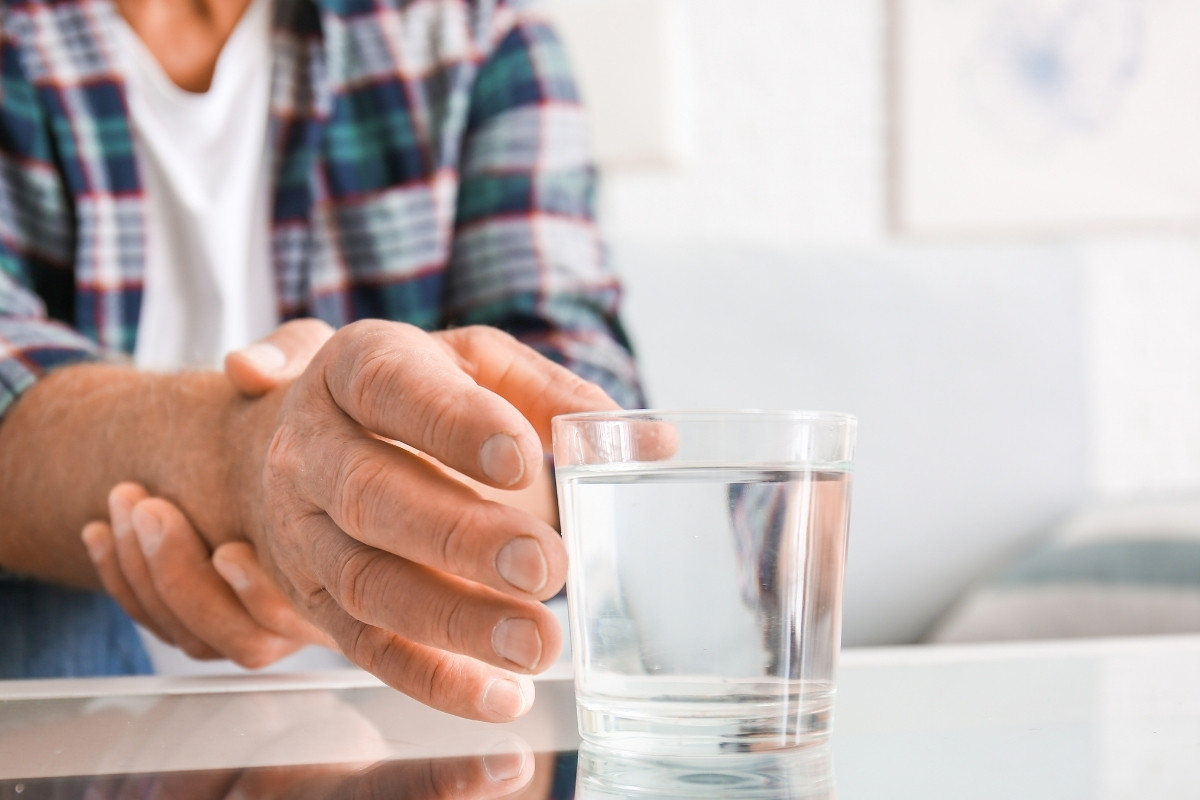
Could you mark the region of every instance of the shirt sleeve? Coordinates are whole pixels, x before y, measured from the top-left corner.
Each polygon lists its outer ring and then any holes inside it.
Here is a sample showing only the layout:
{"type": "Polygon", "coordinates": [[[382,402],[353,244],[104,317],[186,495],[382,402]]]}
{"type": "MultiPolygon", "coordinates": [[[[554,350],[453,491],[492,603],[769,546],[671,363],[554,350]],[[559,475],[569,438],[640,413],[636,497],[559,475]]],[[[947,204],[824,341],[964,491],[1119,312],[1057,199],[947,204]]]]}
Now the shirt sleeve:
{"type": "Polygon", "coordinates": [[[502,328],[579,375],[600,385],[623,407],[639,407],[645,404],[628,339],[618,317],[620,285],[608,262],[594,219],[595,173],[590,157],[585,120],[565,53],[555,33],[545,22],[513,12],[510,24],[501,30],[473,85],[460,169],[461,182],[445,302],[446,325],[485,324],[502,328]]]}
{"type": "Polygon", "coordinates": [[[24,76],[18,49],[0,27],[0,416],[6,413],[16,399],[50,369],[102,357],[96,345],[63,322],[48,318],[40,290],[70,289],[71,230],[70,215],[63,185],[54,163],[47,126],[32,85],[24,76]]]}

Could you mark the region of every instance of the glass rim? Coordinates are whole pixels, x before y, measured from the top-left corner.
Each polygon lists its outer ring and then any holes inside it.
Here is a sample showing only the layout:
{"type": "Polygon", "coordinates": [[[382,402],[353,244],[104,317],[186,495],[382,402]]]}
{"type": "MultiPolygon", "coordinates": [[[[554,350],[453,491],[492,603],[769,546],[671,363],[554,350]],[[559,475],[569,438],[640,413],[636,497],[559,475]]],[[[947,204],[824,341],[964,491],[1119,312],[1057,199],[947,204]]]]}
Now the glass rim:
{"type": "Polygon", "coordinates": [[[818,422],[840,424],[857,424],[857,416],[849,413],[818,410],[757,409],[753,408],[719,409],[691,408],[649,408],[645,409],[623,409],[604,411],[575,412],[557,415],[552,418],[552,422],[579,423],[607,421],[619,422],[626,421],[650,421],[666,419],[674,419],[694,421],[726,421],[818,422]]]}

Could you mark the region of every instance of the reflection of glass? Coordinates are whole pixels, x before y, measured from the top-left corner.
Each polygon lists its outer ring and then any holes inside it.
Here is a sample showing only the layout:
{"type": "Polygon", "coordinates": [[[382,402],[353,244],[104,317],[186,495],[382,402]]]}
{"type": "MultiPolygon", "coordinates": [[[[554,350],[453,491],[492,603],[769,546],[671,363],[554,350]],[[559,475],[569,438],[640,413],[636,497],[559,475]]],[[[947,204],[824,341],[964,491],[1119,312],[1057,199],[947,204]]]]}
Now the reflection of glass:
{"type": "Polygon", "coordinates": [[[568,588],[580,729],[584,738],[598,745],[643,753],[694,755],[786,749],[813,743],[829,734],[837,650],[855,420],[847,415],[798,412],[687,412],[655,411],[568,415],[554,420],[554,445],[562,527],[570,556],[568,588]]]}
{"type": "Polygon", "coordinates": [[[599,800],[603,798],[653,797],[674,800],[717,798],[728,800],[832,800],[836,795],[831,754],[827,743],[799,749],[766,753],[729,754],[707,757],[679,757],[643,756],[607,750],[586,744],[580,749],[576,793],[577,800],[599,800]]]}

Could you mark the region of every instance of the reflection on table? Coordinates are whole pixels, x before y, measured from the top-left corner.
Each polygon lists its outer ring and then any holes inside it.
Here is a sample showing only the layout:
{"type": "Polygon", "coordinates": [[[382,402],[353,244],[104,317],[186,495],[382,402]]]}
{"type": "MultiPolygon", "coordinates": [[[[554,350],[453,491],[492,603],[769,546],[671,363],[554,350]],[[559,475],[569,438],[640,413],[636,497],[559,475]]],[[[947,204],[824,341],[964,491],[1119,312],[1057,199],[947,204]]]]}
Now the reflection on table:
{"type": "Polygon", "coordinates": [[[434,712],[359,673],[303,676],[0,683],[0,800],[178,798],[490,798],[755,798],[849,798],[1106,800],[1195,798],[1200,787],[1200,636],[1139,639],[847,651],[843,656],[830,745],[771,755],[739,754],[708,760],[650,758],[580,747],[570,676],[562,672],[537,682],[538,699],[528,717],[505,726],[471,722],[434,712]]]}

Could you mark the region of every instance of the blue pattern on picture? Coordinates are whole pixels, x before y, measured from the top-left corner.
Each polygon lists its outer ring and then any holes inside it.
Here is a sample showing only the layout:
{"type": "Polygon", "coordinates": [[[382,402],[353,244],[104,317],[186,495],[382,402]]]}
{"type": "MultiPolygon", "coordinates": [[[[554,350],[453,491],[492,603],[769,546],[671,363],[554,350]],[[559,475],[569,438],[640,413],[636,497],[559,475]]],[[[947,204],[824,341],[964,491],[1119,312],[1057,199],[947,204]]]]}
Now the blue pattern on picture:
{"type": "Polygon", "coordinates": [[[995,5],[982,39],[963,72],[968,105],[978,116],[982,129],[1019,148],[1050,151],[1076,137],[1093,135],[1110,125],[1123,111],[1123,100],[1144,72],[1146,57],[1146,0],[1073,0],[1048,9],[1046,3],[1033,0],[999,0],[995,5]]]}

